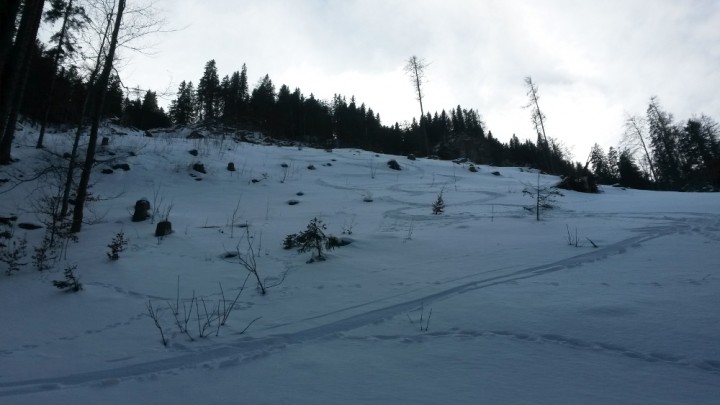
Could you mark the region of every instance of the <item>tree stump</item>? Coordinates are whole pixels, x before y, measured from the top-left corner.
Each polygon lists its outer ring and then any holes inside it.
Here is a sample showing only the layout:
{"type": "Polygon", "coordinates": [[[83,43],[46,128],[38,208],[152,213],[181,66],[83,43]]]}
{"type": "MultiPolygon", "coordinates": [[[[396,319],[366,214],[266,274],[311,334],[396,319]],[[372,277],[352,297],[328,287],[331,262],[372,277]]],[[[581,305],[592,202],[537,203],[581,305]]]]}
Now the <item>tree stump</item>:
{"type": "Polygon", "coordinates": [[[206,174],[206,172],[204,164],[198,162],[193,164],[193,170],[198,172],[201,173],[206,174]]]}
{"type": "Polygon", "coordinates": [[[158,237],[163,237],[168,235],[172,233],[172,225],[170,221],[166,220],[158,222],[158,223],[156,227],[155,236],[158,237]]]}
{"type": "Polygon", "coordinates": [[[136,202],[132,218],[132,222],[140,222],[145,220],[150,217],[149,211],[151,207],[150,202],[145,199],[141,199],[136,202]]]}

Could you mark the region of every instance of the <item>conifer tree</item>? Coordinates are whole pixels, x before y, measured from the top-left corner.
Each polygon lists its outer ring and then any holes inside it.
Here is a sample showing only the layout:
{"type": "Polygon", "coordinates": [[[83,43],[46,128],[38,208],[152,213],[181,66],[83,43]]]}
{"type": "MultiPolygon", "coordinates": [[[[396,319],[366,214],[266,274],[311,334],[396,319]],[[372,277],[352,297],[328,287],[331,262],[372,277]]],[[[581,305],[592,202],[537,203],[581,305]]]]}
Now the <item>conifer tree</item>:
{"type": "Polygon", "coordinates": [[[176,99],[171,102],[169,113],[171,120],[177,125],[186,125],[192,123],[196,119],[195,112],[195,96],[194,87],[192,81],[188,83],[182,81],[179,86],[176,99]]]}
{"type": "Polygon", "coordinates": [[[220,82],[217,71],[216,63],[214,59],[206,62],[204,73],[198,84],[197,91],[197,101],[201,110],[201,120],[215,120],[218,116],[218,108],[220,101],[221,91],[220,82]]]}
{"type": "Polygon", "coordinates": [[[267,73],[254,90],[253,90],[250,101],[250,106],[252,109],[252,113],[262,128],[267,128],[275,107],[276,97],[274,84],[267,73]]]}
{"type": "Polygon", "coordinates": [[[327,228],[323,221],[317,218],[313,218],[307,226],[305,230],[299,233],[295,236],[295,244],[300,248],[298,249],[300,253],[316,251],[318,253],[308,262],[312,262],[316,260],[323,261],[326,259],[322,251],[331,249],[335,246],[330,243],[329,239],[324,232],[327,228]]]}
{"type": "Polygon", "coordinates": [[[124,98],[119,77],[113,75],[109,80],[109,82],[104,109],[104,116],[109,117],[120,117],[123,113],[123,106],[124,98]]]}
{"type": "Polygon", "coordinates": [[[439,215],[443,213],[444,213],[445,205],[443,197],[443,191],[441,190],[432,206],[432,210],[434,215],[439,215]]]}
{"type": "Polygon", "coordinates": [[[635,188],[639,189],[646,188],[648,184],[648,181],[636,163],[630,151],[626,149],[620,153],[618,163],[619,183],[621,186],[635,188]]]}
{"type": "Polygon", "coordinates": [[[239,93],[240,77],[239,72],[235,71],[230,77],[225,76],[221,84],[223,102],[222,121],[227,124],[233,124],[238,122],[239,102],[239,93]]]}
{"type": "MultiPolygon", "coordinates": [[[[53,72],[49,86],[48,94],[46,98],[39,136],[36,145],[37,148],[42,148],[45,130],[49,119],[50,110],[53,106],[52,100],[55,88],[57,76],[56,72],[63,59],[76,52],[75,43],[77,42],[73,31],[82,30],[89,20],[84,8],[73,4],[73,0],[51,0],[51,9],[45,13],[44,21],[52,23],[62,19],[61,29],[51,37],[50,41],[57,44],[55,48],[52,52],[53,56],[53,72]]],[[[122,93],[120,90],[120,104],[109,104],[112,102],[117,102],[119,100],[108,98],[108,106],[121,107],[122,99],[122,93]]],[[[119,80],[111,80],[111,85],[118,85],[117,88],[111,88],[115,93],[119,89],[119,80]]],[[[113,115],[120,116],[120,111],[112,111],[113,115]]]]}
{"type": "Polygon", "coordinates": [[[613,176],[610,169],[610,164],[607,157],[601,147],[596,142],[591,149],[590,160],[590,164],[592,164],[592,170],[594,174],[600,182],[605,184],[614,182],[613,176]]]}
{"type": "Polygon", "coordinates": [[[672,115],[662,110],[656,97],[652,97],[647,110],[647,120],[651,146],[653,150],[653,157],[658,177],[657,180],[661,185],[671,189],[677,189],[679,185],[680,177],[678,145],[679,132],[673,123],[673,119],[672,115]]]}
{"type": "Polygon", "coordinates": [[[249,100],[250,98],[246,64],[243,64],[239,75],[238,82],[238,119],[244,119],[248,109],[249,100]]]}

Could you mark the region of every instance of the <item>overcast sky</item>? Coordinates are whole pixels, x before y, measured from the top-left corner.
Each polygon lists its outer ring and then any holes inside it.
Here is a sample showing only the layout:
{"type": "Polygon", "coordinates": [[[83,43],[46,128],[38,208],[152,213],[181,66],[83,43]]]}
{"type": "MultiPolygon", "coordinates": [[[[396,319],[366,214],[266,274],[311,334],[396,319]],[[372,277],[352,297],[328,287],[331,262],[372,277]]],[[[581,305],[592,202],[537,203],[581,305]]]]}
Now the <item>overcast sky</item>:
{"type": "Polygon", "coordinates": [[[125,84],[162,91],[169,87],[174,91],[181,80],[198,82],[206,62],[215,58],[221,77],[239,69],[246,62],[251,87],[267,73],[278,89],[282,83],[327,101],[336,93],[352,96],[380,114],[384,125],[407,121],[419,115],[419,108],[403,66],[408,57],[415,55],[428,61],[425,110],[433,112],[459,105],[478,110],[494,136],[506,142],[512,135],[535,140],[523,80],[528,75],[539,85],[541,110],[547,115],[546,132],[564,143],[583,163],[593,142],[606,147],[618,145],[625,114],[643,114],[650,96],[657,95],[662,105],[680,120],[702,112],[720,121],[720,0],[487,0],[157,0],[170,27],[181,30],[156,36],[153,56],[132,56],[122,71],[125,84]]]}

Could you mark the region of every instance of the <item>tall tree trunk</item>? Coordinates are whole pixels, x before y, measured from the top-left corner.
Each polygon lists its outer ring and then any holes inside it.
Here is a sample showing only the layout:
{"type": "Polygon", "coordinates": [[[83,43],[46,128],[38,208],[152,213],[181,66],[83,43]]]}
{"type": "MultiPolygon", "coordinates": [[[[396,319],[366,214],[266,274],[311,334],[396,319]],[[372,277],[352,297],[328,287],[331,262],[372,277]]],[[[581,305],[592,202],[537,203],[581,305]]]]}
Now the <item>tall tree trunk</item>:
{"type": "Polygon", "coordinates": [[[84,207],[87,197],[87,191],[89,184],[91,172],[93,165],[100,121],[102,115],[104,102],[113,62],[125,4],[125,0],[119,0],[113,31],[109,45],[108,51],[102,71],[95,86],[95,98],[96,104],[93,116],[86,156],[77,192],[70,231],[75,233],[80,232],[82,225],[84,207]]]}
{"type": "MultiPolygon", "coordinates": [[[[11,143],[14,138],[18,116],[22,105],[25,94],[25,90],[30,73],[30,62],[28,65],[22,72],[17,85],[17,90],[15,93],[15,100],[13,100],[11,110],[7,122],[4,135],[4,139],[8,139],[11,143]]],[[[29,58],[32,60],[32,51],[29,58]]],[[[32,47],[36,47],[34,43],[32,47]]]]}
{"type": "Polygon", "coordinates": [[[418,98],[421,114],[419,124],[422,129],[423,133],[423,139],[426,155],[426,156],[430,156],[429,142],[427,132],[426,125],[422,125],[425,119],[423,104],[423,96],[421,90],[421,80],[423,72],[420,71],[424,69],[424,65],[413,56],[413,67],[416,90],[418,94],[418,98]]]}
{"type": "Polygon", "coordinates": [[[2,137],[0,144],[0,164],[9,164],[11,160],[11,150],[14,130],[10,134],[6,134],[11,113],[15,102],[21,101],[22,95],[18,96],[18,92],[24,88],[23,78],[27,73],[32,57],[31,49],[36,38],[42,15],[44,0],[26,0],[19,29],[10,55],[10,59],[3,70],[0,98],[0,133],[2,137]]]}
{"type": "Polygon", "coordinates": [[[405,72],[409,74],[413,85],[417,93],[417,98],[419,102],[421,113],[419,123],[422,133],[424,146],[426,155],[430,156],[430,149],[426,126],[422,124],[425,119],[423,104],[422,83],[424,82],[425,70],[427,64],[421,59],[414,55],[408,59],[404,68],[405,72]]]}
{"type": "Polygon", "coordinates": [[[37,141],[36,148],[42,148],[43,144],[44,136],[52,104],[52,100],[57,77],[57,70],[60,60],[67,30],[67,24],[73,5],[73,0],[69,0],[65,9],[63,20],[53,62],[53,69],[47,97],[45,100],[43,116],[43,120],[41,124],[40,132],[37,141]]]}
{"type": "Polygon", "coordinates": [[[111,33],[111,29],[112,25],[111,16],[108,16],[108,22],[105,28],[93,70],[87,82],[87,90],[78,121],[72,149],[69,160],[63,193],[60,213],[60,217],[65,217],[69,209],[69,199],[72,187],[77,161],[77,154],[81,135],[84,128],[85,120],[89,106],[93,98],[93,90],[95,82],[101,66],[102,54],[111,33]]]}
{"type": "Polygon", "coordinates": [[[0,6],[0,93],[3,92],[2,82],[3,72],[9,54],[13,43],[13,38],[15,34],[15,25],[17,13],[21,2],[20,0],[3,0],[0,6]]]}
{"type": "MultiPolygon", "coordinates": [[[[544,119],[545,117],[539,107],[539,98],[537,85],[533,82],[531,77],[527,76],[525,79],[526,86],[528,87],[528,95],[530,98],[530,104],[527,106],[533,109],[533,119],[539,136],[542,136],[545,152],[545,156],[548,166],[548,170],[553,173],[556,173],[550,151],[551,145],[548,141],[544,125],[544,119]]],[[[554,154],[558,156],[558,152],[554,144],[552,146],[554,154]]],[[[542,146],[538,141],[538,147],[542,146]]]]}

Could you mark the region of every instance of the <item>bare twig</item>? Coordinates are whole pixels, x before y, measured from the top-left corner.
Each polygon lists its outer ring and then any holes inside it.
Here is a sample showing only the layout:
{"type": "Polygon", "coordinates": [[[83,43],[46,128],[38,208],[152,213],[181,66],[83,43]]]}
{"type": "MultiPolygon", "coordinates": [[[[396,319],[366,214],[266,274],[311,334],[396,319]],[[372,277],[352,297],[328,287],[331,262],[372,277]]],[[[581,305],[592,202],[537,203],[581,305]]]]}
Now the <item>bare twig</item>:
{"type": "Polygon", "coordinates": [[[429,312],[426,324],[424,330],[423,329],[422,324],[421,327],[421,331],[428,331],[429,327],[429,325],[432,313],[432,307],[429,312]]]}
{"type": "MultiPolygon", "coordinates": [[[[233,301],[227,309],[228,310],[224,310],[221,325],[225,325],[225,324],[241,294],[243,291],[250,276],[250,273],[248,273],[245,280],[238,293],[233,301]]],[[[224,301],[224,297],[223,295],[223,299],[224,301]]]]}
{"type": "Polygon", "coordinates": [[[240,243],[236,246],[237,256],[240,263],[245,269],[255,276],[257,283],[262,295],[266,295],[266,289],[258,273],[257,269],[256,256],[251,238],[249,234],[249,229],[246,228],[246,239],[248,247],[246,254],[244,256],[240,251],[240,243]]]}
{"type": "Polygon", "coordinates": [[[234,210],[233,211],[230,224],[231,231],[230,234],[230,238],[233,238],[234,236],[235,221],[240,207],[240,203],[241,199],[238,199],[238,201],[234,210]]]}
{"type": "Polygon", "coordinates": [[[177,282],[176,301],[176,305],[174,313],[177,315],[179,310],[179,304],[180,286],[180,275],[178,275],[177,278],[177,282]]]}
{"type": "Polygon", "coordinates": [[[244,334],[249,328],[253,323],[262,318],[263,317],[258,317],[249,322],[248,325],[238,334],[244,334]]]}
{"type": "Polygon", "coordinates": [[[153,320],[161,335],[162,342],[164,346],[167,346],[167,341],[164,335],[164,333],[159,321],[157,312],[155,310],[152,305],[152,303],[149,299],[147,305],[148,312],[148,316],[153,320]]]}
{"type": "Polygon", "coordinates": [[[594,248],[598,248],[598,246],[590,239],[586,237],[587,240],[592,244],[594,248]]]}

